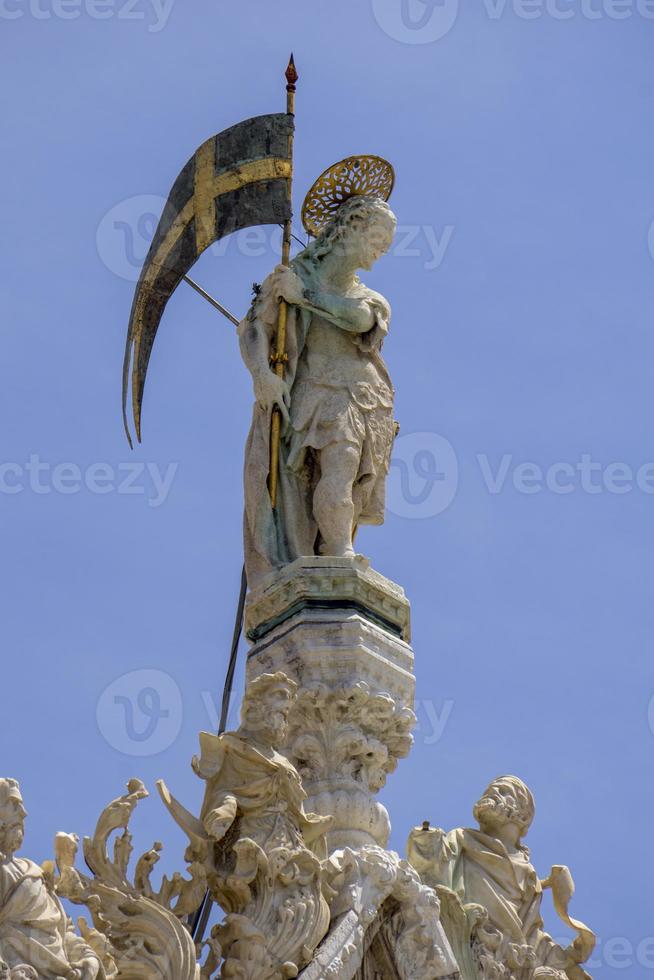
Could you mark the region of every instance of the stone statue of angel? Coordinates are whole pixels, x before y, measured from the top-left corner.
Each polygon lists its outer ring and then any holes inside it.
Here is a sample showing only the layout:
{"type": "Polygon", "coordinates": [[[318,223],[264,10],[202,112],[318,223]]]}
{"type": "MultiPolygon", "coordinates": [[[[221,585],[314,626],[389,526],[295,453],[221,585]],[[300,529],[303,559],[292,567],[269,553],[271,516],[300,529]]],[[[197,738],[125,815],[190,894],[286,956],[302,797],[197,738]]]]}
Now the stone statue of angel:
{"type": "Polygon", "coordinates": [[[386,299],[359,280],[358,269],[369,269],[392,246],[397,219],[383,198],[372,194],[355,193],[333,210],[310,244],[291,261],[290,267],[278,266],[258,289],[252,306],[239,327],[240,351],[253,379],[255,405],[245,458],[245,556],[249,583],[301,556],[318,554],[343,557],[354,556],[353,537],[359,524],[381,524],[384,518],[385,484],[395,432],[393,409],[394,388],[380,351],[389,328],[391,311],[386,299]],[[279,452],[278,492],[274,510],[266,490],[270,461],[270,417],[276,405],[284,417],[279,452]],[[273,369],[279,306],[282,300],[288,304],[284,374],[281,379],[273,369]]]}

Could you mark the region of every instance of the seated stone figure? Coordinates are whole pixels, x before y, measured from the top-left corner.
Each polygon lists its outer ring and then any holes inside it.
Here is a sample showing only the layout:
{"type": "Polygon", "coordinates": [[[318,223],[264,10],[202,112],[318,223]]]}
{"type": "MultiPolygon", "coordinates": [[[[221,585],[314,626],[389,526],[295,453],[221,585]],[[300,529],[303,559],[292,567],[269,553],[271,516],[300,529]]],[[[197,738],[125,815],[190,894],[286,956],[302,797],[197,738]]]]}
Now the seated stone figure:
{"type": "Polygon", "coordinates": [[[104,971],[96,954],[74,931],[61,903],[47,883],[43,869],[29,859],[14,857],[23,842],[26,812],[18,783],[14,780],[3,778],[0,782],[0,977],[21,980],[104,980],[104,971]]]}
{"type": "Polygon", "coordinates": [[[522,842],[534,818],[534,799],[527,786],[515,776],[503,776],[492,781],[472,811],[479,824],[479,830],[459,828],[448,833],[425,824],[410,833],[407,856],[426,884],[436,888],[441,898],[442,920],[460,966],[464,980],[515,980],[591,980],[580,964],[586,961],[594,948],[595,938],[589,928],[569,917],[568,903],[574,889],[568,868],[557,866],[545,882],[541,882],[530,860],[528,848],[522,842]],[[541,913],[543,887],[552,887],[555,907],[564,922],[578,933],[574,942],[564,950],[544,931],[541,913]]]}

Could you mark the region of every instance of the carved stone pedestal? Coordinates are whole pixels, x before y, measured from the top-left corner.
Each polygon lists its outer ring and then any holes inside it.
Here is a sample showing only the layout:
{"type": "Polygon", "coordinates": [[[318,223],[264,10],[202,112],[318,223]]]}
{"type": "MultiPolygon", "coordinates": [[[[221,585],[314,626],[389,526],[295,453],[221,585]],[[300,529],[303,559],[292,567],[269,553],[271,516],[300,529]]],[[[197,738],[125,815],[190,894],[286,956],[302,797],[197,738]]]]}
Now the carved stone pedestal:
{"type": "Polygon", "coordinates": [[[342,847],[386,846],[391,826],[386,808],[374,798],[399,759],[407,754],[412,742],[414,692],[413,653],[409,644],[409,605],[402,589],[371,569],[365,557],[349,559],[311,557],[298,559],[249,594],[245,616],[246,633],[252,644],[247,665],[247,683],[263,673],[283,671],[299,684],[298,699],[291,715],[286,754],[299,771],[308,795],[306,810],[335,817],[335,825],[327,840],[330,852],[342,847]]]}

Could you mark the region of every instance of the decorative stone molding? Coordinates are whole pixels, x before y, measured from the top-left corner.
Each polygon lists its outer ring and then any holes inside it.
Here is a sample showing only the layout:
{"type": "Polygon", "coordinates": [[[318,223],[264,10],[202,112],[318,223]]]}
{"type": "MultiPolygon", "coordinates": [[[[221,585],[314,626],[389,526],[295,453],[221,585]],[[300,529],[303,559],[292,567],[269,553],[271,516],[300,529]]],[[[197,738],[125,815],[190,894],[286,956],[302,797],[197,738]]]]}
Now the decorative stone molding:
{"type": "Polygon", "coordinates": [[[390,822],[385,808],[373,797],[385,784],[388,774],[396,768],[398,758],[407,755],[412,743],[411,731],[415,723],[414,713],[383,692],[371,690],[364,681],[351,686],[330,690],[326,684],[301,690],[286,745],[286,752],[293,760],[310,794],[310,805],[318,812],[332,814],[337,828],[345,828],[344,835],[336,829],[330,835],[330,844],[338,846],[340,839],[366,844],[372,839],[382,845],[386,844],[390,831],[390,822]]]}
{"type": "Polygon", "coordinates": [[[255,642],[296,614],[310,609],[319,610],[337,609],[357,612],[377,625],[402,638],[406,643],[410,643],[410,606],[403,589],[372,569],[367,558],[359,554],[353,558],[346,558],[310,556],[299,558],[279,571],[268,576],[249,593],[245,610],[245,631],[249,640],[255,642]]]}
{"type": "Polygon", "coordinates": [[[288,715],[296,699],[296,684],[282,673],[261,675],[247,687],[242,708],[240,730],[218,736],[207,733],[200,734],[201,755],[192,762],[196,774],[206,782],[205,797],[199,821],[172,798],[164,784],[159,784],[162,797],[173,817],[188,834],[193,853],[204,853],[211,896],[227,914],[224,920],[211,931],[209,957],[201,973],[207,980],[220,968],[220,977],[242,980],[280,980],[297,976],[327,931],[330,918],[326,895],[331,895],[320,860],[327,855],[323,839],[333,820],[304,812],[305,795],[297,771],[277,750],[286,738],[288,715]]]}
{"type": "Polygon", "coordinates": [[[439,903],[435,893],[423,885],[414,870],[395,853],[372,846],[355,850],[345,849],[332,855],[327,867],[336,895],[332,902],[332,928],[310,965],[300,976],[300,980],[345,980],[376,975],[376,970],[366,968],[374,962],[390,980],[459,980],[457,965],[439,921],[439,903]]]}
{"type": "Polygon", "coordinates": [[[364,611],[333,607],[306,607],[293,611],[294,596],[310,581],[314,597],[332,595],[335,570],[348,585],[350,599],[362,610],[374,592],[376,609],[393,605],[397,621],[401,618],[408,633],[408,605],[402,591],[356,559],[300,559],[281,573],[282,587],[270,585],[263,600],[259,592],[250,597],[250,625],[274,611],[277,622],[250,649],[247,667],[247,684],[264,673],[282,670],[298,684],[298,696],[289,716],[289,728],[284,751],[301,776],[311,810],[335,818],[327,839],[329,849],[387,844],[391,826],[386,809],[374,798],[398,763],[410,750],[415,717],[413,710],[415,685],[412,648],[398,635],[374,622],[364,611]],[[290,602],[286,618],[283,602],[290,602]]]}
{"type": "Polygon", "coordinates": [[[128,793],[111,802],[101,814],[93,837],[84,839],[84,858],[94,877],[78,872],[74,866],[78,840],[75,835],[58,834],[55,840],[57,876],[53,878],[57,894],[90,910],[94,928],[88,926],[85,919],[80,919],[80,929],[103,962],[107,978],[115,977],[124,980],[199,980],[200,975],[194,943],[185,924],[188,917],[199,908],[207,886],[204,867],[196,861],[189,866],[190,878],[186,879],[176,872],[170,880],[165,875],[160,888],[156,893],[149,879],[153,868],[159,859],[162,846],[158,841],[137,860],[133,884],[128,877],[128,867],[133,848],[128,827],[135,806],[149,794],[139,779],[132,779],[128,785],[128,793]],[[107,847],[110,836],[120,830],[124,831],[113,842],[113,858],[109,857],[107,847]]]}

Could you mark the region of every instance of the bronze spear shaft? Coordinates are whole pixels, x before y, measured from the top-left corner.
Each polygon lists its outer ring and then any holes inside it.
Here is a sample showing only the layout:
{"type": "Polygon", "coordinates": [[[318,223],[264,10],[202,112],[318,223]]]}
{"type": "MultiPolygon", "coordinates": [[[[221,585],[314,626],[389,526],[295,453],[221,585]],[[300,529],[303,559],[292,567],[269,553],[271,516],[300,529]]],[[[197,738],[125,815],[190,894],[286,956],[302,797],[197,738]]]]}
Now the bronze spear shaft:
{"type": "MultiPolygon", "coordinates": [[[[272,410],[270,440],[270,460],[268,486],[272,508],[276,508],[279,470],[279,455],[282,417],[279,407],[275,406],[272,410]]],[[[279,308],[275,350],[271,353],[270,362],[277,377],[283,379],[288,356],[286,350],[286,335],[288,304],[281,298],[279,308]]],[[[298,77],[292,53],[285,74],[287,82],[287,114],[295,116],[295,94],[298,77]]],[[[292,220],[290,216],[284,223],[282,247],[282,264],[286,266],[290,265],[291,230],[292,220]]],[[[293,129],[289,135],[289,158],[291,162],[291,176],[288,181],[288,193],[290,202],[292,191],[293,129]]]]}
{"type": "MultiPolygon", "coordinates": [[[[276,407],[273,411],[271,419],[269,489],[272,507],[276,507],[279,459],[279,448],[281,433],[281,411],[276,407]]],[[[275,351],[271,354],[270,361],[277,376],[283,378],[284,366],[288,359],[286,351],[286,329],[288,306],[285,301],[280,300],[275,351]]],[[[213,902],[210,892],[207,891],[202,904],[189,923],[191,934],[197,945],[201,943],[207,927],[213,902]]],[[[298,77],[292,53],[286,70],[287,114],[294,115],[295,110],[295,87],[298,77]]],[[[290,262],[291,230],[292,221],[290,217],[284,224],[282,250],[282,264],[288,266],[290,262]]],[[[237,319],[193,281],[185,277],[189,284],[233,322],[237,319]]],[[[293,132],[289,136],[289,157],[292,166],[293,132]]],[[[292,191],[292,175],[288,183],[288,193],[290,202],[292,191]]],[[[242,599],[244,599],[245,580],[242,581],[242,599]]],[[[223,723],[221,727],[224,731],[225,713],[223,709],[223,723]]],[[[242,617],[242,607],[238,613],[242,617]]],[[[240,618],[237,614],[237,626],[240,618]]]]}

